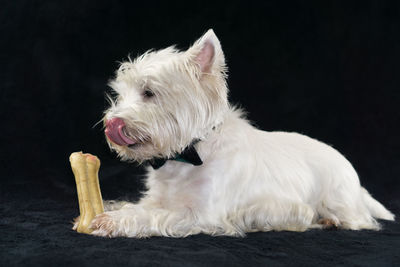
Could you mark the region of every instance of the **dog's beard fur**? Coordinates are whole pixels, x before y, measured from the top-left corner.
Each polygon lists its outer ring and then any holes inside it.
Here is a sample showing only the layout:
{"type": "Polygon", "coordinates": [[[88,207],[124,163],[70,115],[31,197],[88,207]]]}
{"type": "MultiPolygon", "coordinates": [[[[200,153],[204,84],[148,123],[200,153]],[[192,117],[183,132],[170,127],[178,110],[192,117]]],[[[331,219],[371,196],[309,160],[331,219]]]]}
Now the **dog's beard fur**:
{"type": "Polygon", "coordinates": [[[211,29],[186,51],[180,52],[171,47],[160,51],[151,51],[136,59],[121,64],[115,78],[110,84],[117,95],[115,101],[110,97],[111,107],[105,112],[104,121],[120,117],[125,123],[125,135],[138,142],[132,146],[118,145],[107,139],[110,146],[124,160],[141,162],[157,157],[167,158],[179,153],[194,140],[201,139],[196,148],[204,164],[196,167],[187,163],[168,161],[162,168],[155,170],[149,167],[146,183],[148,190],[143,198],[137,203],[108,203],[104,214],[94,219],[94,235],[142,237],[157,235],[181,237],[202,232],[217,235],[243,235],[247,232],[277,230],[303,231],[312,228],[320,228],[327,225],[348,229],[379,229],[379,225],[375,218],[393,220],[394,216],[360,186],[358,176],[349,162],[338,152],[329,146],[308,137],[293,133],[275,132],[264,132],[256,129],[243,118],[242,112],[231,107],[227,100],[226,71],[224,56],[219,41],[211,29]]]}

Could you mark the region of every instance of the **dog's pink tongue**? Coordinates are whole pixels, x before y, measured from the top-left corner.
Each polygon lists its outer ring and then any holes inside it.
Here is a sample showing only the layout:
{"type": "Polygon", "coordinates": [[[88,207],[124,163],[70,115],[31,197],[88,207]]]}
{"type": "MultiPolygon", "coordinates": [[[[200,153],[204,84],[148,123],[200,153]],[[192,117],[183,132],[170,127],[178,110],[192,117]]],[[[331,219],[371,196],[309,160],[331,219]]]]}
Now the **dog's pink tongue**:
{"type": "Polygon", "coordinates": [[[114,143],[118,145],[125,146],[135,144],[136,142],[132,139],[126,136],[123,130],[126,125],[125,124],[123,120],[119,118],[113,118],[111,119],[106,121],[106,126],[105,133],[108,138],[114,143]]]}

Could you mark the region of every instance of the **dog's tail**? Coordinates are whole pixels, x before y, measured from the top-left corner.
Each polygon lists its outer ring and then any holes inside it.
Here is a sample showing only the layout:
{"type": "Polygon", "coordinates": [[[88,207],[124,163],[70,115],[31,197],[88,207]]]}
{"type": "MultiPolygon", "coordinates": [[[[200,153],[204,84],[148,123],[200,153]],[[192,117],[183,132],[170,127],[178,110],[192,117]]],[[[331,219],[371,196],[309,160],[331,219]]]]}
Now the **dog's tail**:
{"type": "Polygon", "coordinates": [[[367,207],[371,214],[374,218],[388,220],[393,221],[395,217],[391,212],[387,210],[384,206],[372,197],[365,188],[362,188],[362,196],[367,207]]]}

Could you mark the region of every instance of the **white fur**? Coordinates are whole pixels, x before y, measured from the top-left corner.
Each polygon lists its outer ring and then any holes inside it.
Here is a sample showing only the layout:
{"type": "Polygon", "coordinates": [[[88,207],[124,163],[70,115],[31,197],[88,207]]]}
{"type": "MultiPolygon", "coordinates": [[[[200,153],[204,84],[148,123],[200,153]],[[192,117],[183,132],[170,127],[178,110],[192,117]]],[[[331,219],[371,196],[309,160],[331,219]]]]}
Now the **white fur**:
{"type": "Polygon", "coordinates": [[[378,202],[372,198],[360,184],[357,174],[350,163],[335,149],[314,139],[295,133],[267,132],[256,129],[245,120],[241,111],[230,106],[227,100],[226,71],[224,56],[219,42],[213,31],[209,31],[186,51],[180,52],[172,48],[150,52],[132,61],[123,63],[111,85],[117,94],[117,100],[111,100],[111,107],[105,112],[105,120],[115,117],[122,118],[126,124],[126,135],[143,143],[134,147],[119,146],[108,140],[110,146],[124,160],[141,162],[156,157],[169,157],[180,152],[195,139],[202,139],[195,146],[204,164],[200,166],[170,160],[157,171],[148,166],[147,191],[139,203],[112,203],[105,206],[110,210],[93,220],[94,235],[139,237],[158,236],[182,237],[199,233],[242,236],[247,232],[278,230],[303,231],[312,228],[320,228],[319,219],[327,219],[343,229],[379,229],[379,225],[375,218],[393,220],[394,216],[378,202]],[[147,98],[142,94],[148,88],[155,93],[155,97],[147,98]]]}

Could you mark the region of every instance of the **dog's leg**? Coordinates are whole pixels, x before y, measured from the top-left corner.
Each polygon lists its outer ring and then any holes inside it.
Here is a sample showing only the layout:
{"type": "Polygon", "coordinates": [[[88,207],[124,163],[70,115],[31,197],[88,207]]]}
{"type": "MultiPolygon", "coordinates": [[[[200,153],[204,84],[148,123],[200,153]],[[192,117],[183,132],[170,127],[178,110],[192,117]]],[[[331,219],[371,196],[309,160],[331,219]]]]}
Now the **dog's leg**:
{"type": "MultiPolygon", "coordinates": [[[[128,207],[131,205],[133,205],[133,203],[127,201],[109,200],[103,200],[103,203],[104,211],[110,211],[117,210],[128,207]]],[[[73,230],[77,230],[79,224],[80,218],[80,216],[79,216],[75,218],[74,218],[72,223],[73,225],[73,230]]]]}
{"type": "Polygon", "coordinates": [[[136,205],[128,204],[129,205],[117,210],[105,212],[95,217],[91,225],[91,229],[93,229],[92,235],[111,237],[123,236],[140,238],[152,236],[184,237],[193,234],[200,233],[199,229],[195,225],[193,217],[190,210],[173,211],[164,209],[158,207],[154,207],[137,204],[136,205]]]}
{"type": "MultiPolygon", "coordinates": [[[[313,209],[309,205],[285,200],[279,200],[271,198],[261,198],[256,201],[254,201],[249,205],[243,207],[236,212],[228,219],[236,229],[238,235],[244,235],[245,232],[264,231],[269,231],[273,230],[278,231],[304,231],[308,229],[316,219],[316,215],[313,209]]],[[[224,227],[228,229],[230,227],[224,227]]]]}
{"type": "MultiPolygon", "coordinates": [[[[368,209],[368,207],[365,203],[364,198],[364,191],[360,188],[349,190],[350,187],[340,187],[335,190],[332,190],[319,205],[317,208],[319,216],[322,218],[319,223],[321,223],[324,228],[335,228],[355,230],[367,229],[378,230],[380,227],[379,223],[375,220],[368,209]]],[[[357,183],[354,187],[360,187],[357,183]]]]}

